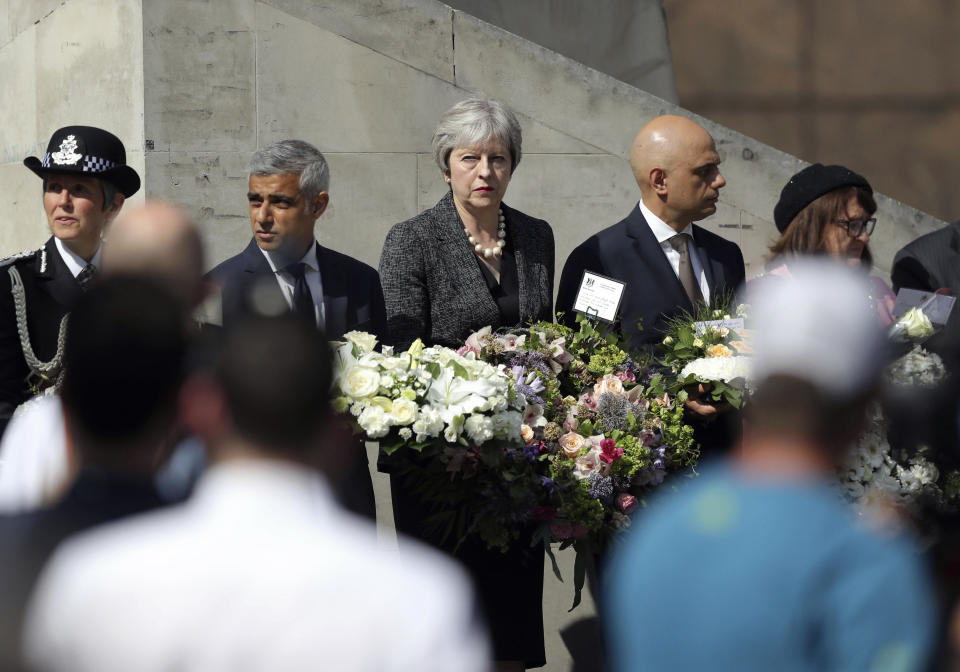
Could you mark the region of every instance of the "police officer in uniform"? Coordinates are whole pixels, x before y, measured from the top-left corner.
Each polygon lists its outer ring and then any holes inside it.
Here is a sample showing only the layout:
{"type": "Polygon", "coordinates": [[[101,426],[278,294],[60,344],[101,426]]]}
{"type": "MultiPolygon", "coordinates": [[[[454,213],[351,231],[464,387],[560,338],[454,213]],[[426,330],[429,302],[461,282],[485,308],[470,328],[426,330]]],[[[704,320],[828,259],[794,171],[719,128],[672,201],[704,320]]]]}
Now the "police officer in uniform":
{"type": "Polygon", "coordinates": [[[68,314],[99,266],[101,236],[106,226],[119,212],[125,199],[138,191],[141,183],[138,174],[126,164],[125,147],[116,136],[97,127],[71,126],[57,130],[50,139],[44,158],[27,157],[23,164],[43,179],[43,204],[52,236],[40,249],[21,253],[0,261],[0,434],[4,430],[16,407],[34,395],[57,386],[62,369],[62,354],[68,314]]]}

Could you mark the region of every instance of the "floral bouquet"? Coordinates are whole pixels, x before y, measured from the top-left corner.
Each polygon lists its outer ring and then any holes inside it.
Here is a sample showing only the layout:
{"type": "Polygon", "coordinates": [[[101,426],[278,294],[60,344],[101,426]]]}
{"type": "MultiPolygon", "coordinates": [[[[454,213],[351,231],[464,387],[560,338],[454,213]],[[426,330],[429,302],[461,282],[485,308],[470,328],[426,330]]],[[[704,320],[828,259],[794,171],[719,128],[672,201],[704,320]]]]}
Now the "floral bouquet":
{"type": "Polygon", "coordinates": [[[525,484],[538,481],[526,456],[521,435],[523,397],[515,393],[513,376],[501,366],[494,365],[443,347],[426,347],[418,340],[405,352],[397,354],[388,346],[376,351],[376,337],[367,333],[351,332],[344,335],[345,341],[334,343],[334,410],[351,415],[366,439],[379,441],[382,452],[391,456],[400,472],[415,476],[415,490],[439,509],[434,521],[445,537],[456,533],[458,541],[476,532],[489,546],[506,548],[533,517],[532,512],[547,499],[525,484]]]}
{"type": "Polygon", "coordinates": [[[625,352],[614,334],[602,334],[588,321],[579,317],[579,331],[544,321],[510,333],[494,333],[487,327],[470,336],[461,351],[511,371],[516,393],[526,401],[520,430],[528,459],[535,467],[536,481],[529,484],[546,495],[544,504],[532,513],[539,524],[533,540],[542,540],[550,552],[549,541],[559,541],[562,549],[573,544],[577,551],[574,606],[578,605],[588,555],[630,524],[629,514],[640,505],[643,495],[662,482],[667,474],[694,466],[699,456],[691,427],[683,423],[684,392],[675,397],[655,391],[658,382],[650,370],[625,352]]]}
{"type": "Polygon", "coordinates": [[[667,389],[675,393],[689,385],[700,383],[709,384],[709,400],[715,403],[725,402],[738,410],[742,406],[750,377],[750,332],[743,327],[749,307],[745,304],[739,304],[732,316],[727,307],[712,308],[702,307],[695,316],[685,314],[670,321],[665,337],[658,346],[659,362],[673,377],[667,389]]]}

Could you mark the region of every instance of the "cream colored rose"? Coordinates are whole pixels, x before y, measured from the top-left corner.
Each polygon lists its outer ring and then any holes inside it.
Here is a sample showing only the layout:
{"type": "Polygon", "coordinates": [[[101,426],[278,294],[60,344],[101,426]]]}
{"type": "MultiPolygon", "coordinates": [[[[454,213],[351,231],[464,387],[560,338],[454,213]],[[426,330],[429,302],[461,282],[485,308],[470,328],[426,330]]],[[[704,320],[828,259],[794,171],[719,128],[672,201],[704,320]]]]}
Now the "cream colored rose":
{"type": "Polygon", "coordinates": [[[343,335],[344,339],[353,344],[356,345],[361,354],[369,353],[373,351],[377,343],[377,338],[372,334],[359,331],[350,331],[343,335]]]}
{"type": "Polygon", "coordinates": [[[580,434],[573,432],[569,432],[559,437],[559,443],[564,456],[572,459],[578,457],[581,450],[585,444],[585,439],[580,434]]]}
{"type": "Polygon", "coordinates": [[[607,374],[595,383],[594,388],[594,397],[596,398],[605,393],[611,393],[619,396],[623,394],[623,384],[617,377],[611,374],[607,374]]]}
{"type": "Polygon", "coordinates": [[[912,308],[898,321],[904,327],[908,337],[913,340],[922,340],[928,338],[934,333],[934,329],[930,320],[923,311],[916,308],[912,308]]]}
{"type": "Polygon", "coordinates": [[[348,396],[357,399],[368,397],[374,395],[378,390],[381,376],[378,370],[372,368],[361,366],[350,366],[345,373],[341,387],[344,393],[348,396]]]}
{"type": "Polygon", "coordinates": [[[704,341],[700,338],[695,338],[693,341],[693,346],[699,348],[704,346],[704,341]]]}
{"type": "Polygon", "coordinates": [[[709,346],[706,350],[707,357],[732,357],[732,351],[725,345],[719,344],[709,346]]]}
{"type": "Polygon", "coordinates": [[[393,400],[390,415],[394,424],[399,425],[408,425],[414,422],[417,416],[418,406],[414,401],[401,397],[393,400]]]}
{"type": "Polygon", "coordinates": [[[524,423],[521,427],[521,437],[525,445],[529,444],[535,439],[535,435],[534,430],[529,426],[524,423]]]}

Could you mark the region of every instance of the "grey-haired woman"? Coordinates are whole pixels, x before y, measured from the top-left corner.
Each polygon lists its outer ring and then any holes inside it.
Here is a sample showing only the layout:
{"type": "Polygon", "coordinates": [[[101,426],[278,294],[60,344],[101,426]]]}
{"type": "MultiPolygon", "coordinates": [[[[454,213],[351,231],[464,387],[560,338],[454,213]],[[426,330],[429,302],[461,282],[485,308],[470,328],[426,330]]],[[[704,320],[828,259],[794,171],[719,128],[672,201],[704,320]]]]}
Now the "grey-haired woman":
{"type": "MultiPolygon", "coordinates": [[[[478,97],[458,102],[443,115],[433,138],[433,155],[449,190],[435,206],[392,228],[385,242],[379,269],[386,305],[389,337],[400,349],[420,337],[426,344],[459,347],[471,333],[484,326],[515,326],[531,320],[553,319],[554,239],[548,224],[504,205],[502,199],[521,157],[521,128],[514,114],[499,102],[478,97]]],[[[468,540],[454,553],[473,575],[492,635],[499,670],[520,669],[545,665],[542,610],[543,549],[531,550],[522,542],[506,554],[485,550],[479,542],[468,540]]],[[[410,492],[411,484],[393,475],[394,511],[398,530],[442,547],[439,540],[430,536],[423,520],[434,511],[410,492]]]]}

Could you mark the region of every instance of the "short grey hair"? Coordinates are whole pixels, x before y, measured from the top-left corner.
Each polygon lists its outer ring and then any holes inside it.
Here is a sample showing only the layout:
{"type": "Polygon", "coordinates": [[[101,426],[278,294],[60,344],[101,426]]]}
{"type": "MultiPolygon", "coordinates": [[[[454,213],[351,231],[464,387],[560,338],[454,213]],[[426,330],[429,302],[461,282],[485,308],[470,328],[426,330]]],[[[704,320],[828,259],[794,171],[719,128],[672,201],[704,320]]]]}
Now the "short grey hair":
{"type": "Polygon", "coordinates": [[[329,190],[329,167],[323,154],[314,146],[301,140],[283,140],[268,145],[255,152],[249,163],[249,175],[300,174],[299,190],[309,205],[316,195],[329,190]]]}
{"type": "Polygon", "coordinates": [[[432,142],[434,160],[444,175],[449,175],[449,157],[452,151],[459,147],[474,147],[494,139],[506,147],[511,157],[511,170],[515,170],[521,160],[522,134],[520,124],[513,112],[497,100],[475,97],[458,102],[443,115],[435,131],[432,142]]]}

